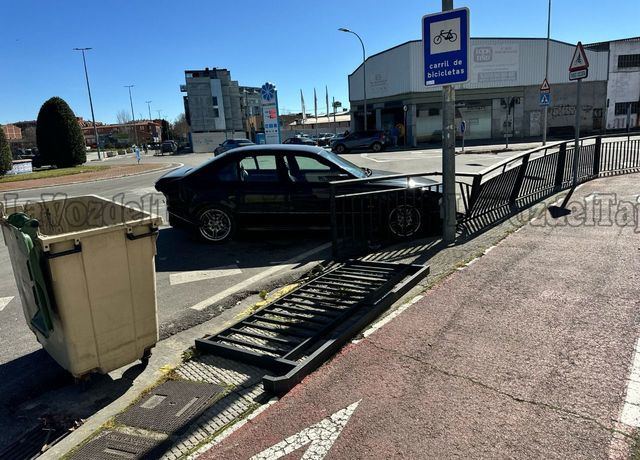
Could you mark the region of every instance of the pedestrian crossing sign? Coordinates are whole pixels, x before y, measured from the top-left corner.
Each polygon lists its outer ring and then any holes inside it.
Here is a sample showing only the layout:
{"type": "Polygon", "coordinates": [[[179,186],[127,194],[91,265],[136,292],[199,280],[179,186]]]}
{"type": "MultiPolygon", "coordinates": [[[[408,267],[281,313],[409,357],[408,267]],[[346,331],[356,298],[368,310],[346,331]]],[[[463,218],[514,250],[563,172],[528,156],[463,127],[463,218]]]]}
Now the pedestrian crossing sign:
{"type": "Polygon", "coordinates": [[[539,105],[545,107],[545,106],[549,106],[551,102],[551,97],[550,93],[540,93],[539,105]]]}

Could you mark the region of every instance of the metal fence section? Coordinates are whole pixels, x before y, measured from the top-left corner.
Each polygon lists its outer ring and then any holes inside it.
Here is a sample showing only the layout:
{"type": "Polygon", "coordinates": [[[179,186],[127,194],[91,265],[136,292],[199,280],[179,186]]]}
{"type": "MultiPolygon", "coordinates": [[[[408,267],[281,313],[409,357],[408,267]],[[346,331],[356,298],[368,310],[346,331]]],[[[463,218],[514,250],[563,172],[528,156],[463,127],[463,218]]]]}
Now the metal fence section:
{"type": "MultiPolygon", "coordinates": [[[[384,176],[333,182],[330,184],[333,254],[334,258],[342,258],[368,250],[377,248],[386,243],[415,237],[439,231],[441,226],[440,215],[440,195],[441,191],[440,172],[384,176]]],[[[460,187],[471,187],[467,184],[459,184],[460,187]]]]}
{"type": "MultiPolygon", "coordinates": [[[[413,173],[334,182],[330,185],[333,253],[334,258],[343,258],[374,249],[391,242],[440,232],[441,222],[438,203],[442,189],[440,172],[413,173]]],[[[456,186],[458,202],[458,221],[462,234],[474,233],[507,218],[516,212],[572,186],[574,154],[573,141],[561,141],[524,152],[475,173],[457,173],[456,186]]],[[[640,171],[640,133],[629,136],[592,136],[581,139],[578,158],[578,184],[599,177],[640,171]]]]}

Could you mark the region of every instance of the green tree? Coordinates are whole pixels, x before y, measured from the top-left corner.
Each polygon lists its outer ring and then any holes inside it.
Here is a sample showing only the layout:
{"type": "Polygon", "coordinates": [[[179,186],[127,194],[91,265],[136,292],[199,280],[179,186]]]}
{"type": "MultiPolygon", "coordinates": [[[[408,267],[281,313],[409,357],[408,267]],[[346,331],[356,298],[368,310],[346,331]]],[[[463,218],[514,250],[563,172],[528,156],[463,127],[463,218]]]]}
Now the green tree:
{"type": "Polygon", "coordinates": [[[84,138],[82,131],[72,110],[64,100],[58,97],[53,97],[43,104],[38,115],[36,129],[36,134],[38,149],[43,158],[43,164],[52,164],[58,167],[72,167],[84,163],[86,159],[86,152],[84,138]]]}
{"type": "Polygon", "coordinates": [[[0,125],[0,175],[4,175],[8,171],[12,169],[12,156],[9,144],[3,129],[0,125]]]}

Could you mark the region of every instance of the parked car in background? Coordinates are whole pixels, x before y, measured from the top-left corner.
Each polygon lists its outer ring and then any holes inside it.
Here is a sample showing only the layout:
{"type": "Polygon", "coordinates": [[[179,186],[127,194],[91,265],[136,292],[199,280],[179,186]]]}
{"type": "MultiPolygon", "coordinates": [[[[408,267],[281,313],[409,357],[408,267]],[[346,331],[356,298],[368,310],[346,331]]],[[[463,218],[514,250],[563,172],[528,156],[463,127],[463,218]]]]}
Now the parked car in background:
{"type": "Polygon", "coordinates": [[[331,140],[335,138],[337,136],[333,133],[320,133],[316,140],[318,146],[326,146],[330,145],[331,140]]]}
{"type": "Polygon", "coordinates": [[[230,150],[240,147],[255,145],[254,143],[247,139],[227,139],[214,150],[214,155],[219,155],[230,150]]]}
{"type": "Polygon", "coordinates": [[[374,152],[379,152],[389,145],[389,140],[383,131],[362,131],[360,132],[354,132],[349,134],[345,137],[340,137],[332,140],[330,144],[331,150],[338,154],[342,154],[352,150],[370,150],[374,152]]]}
{"type": "MultiPolygon", "coordinates": [[[[231,239],[238,230],[285,229],[293,230],[328,229],[330,225],[330,195],[329,182],[353,179],[363,179],[371,175],[371,170],[363,169],[323,148],[300,145],[257,145],[237,149],[216,157],[197,167],[182,167],[166,173],[156,183],[154,188],[165,195],[170,225],[187,227],[196,231],[202,239],[208,242],[221,242],[231,239]]],[[[417,226],[415,231],[440,227],[439,208],[440,192],[433,190],[433,181],[421,181],[417,179],[414,185],[421,195],[412,208],[417,226]]],[[[375,182],[376,191],[382,186],[395,190],[406,185],[404,180],[391,179],[375,182]]],[[[350,193],[371,190],[372,185],[365,181],[351,184],[346,188],[350,193]]],[[[392,217],[399,212],[396,205],[387,219],[390,234],[394,232],[392,217]]],[[[401,211],[405,213],[407,205],[403,205],[401,211]]]]}
{"type": "Polygon", "coordinates": [[[315,146],[317,145],[316,141],[307,137],[297,136],[295,137],[289,138],[283,141],[283,144],[302,145],[315,146]]]}
{"type": "Polygon", "coordinates": [[[177,143],[171,140],[167,140],[162,142],[160,151],[163,156],[166,153],[173,154],[177,152],[177,143]]]}

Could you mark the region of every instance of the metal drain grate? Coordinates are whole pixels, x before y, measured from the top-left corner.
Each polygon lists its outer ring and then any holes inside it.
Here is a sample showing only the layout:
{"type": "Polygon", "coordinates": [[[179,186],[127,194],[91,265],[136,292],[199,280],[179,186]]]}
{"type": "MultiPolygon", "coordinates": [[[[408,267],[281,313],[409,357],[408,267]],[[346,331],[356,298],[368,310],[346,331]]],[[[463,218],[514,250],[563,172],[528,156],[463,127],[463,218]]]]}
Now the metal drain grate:
{"type": "Polygon", "coordinates": [[[71,458],[74,460],[112,460],[135,459],[146,459],[158,457],[159,453],[153,454],[155,449],[163,442],[155,439],[140,437],[112,431],[105,431],[79,449],[71,458]]]}
{"type": "Polygon", "coordinates": [[[156,387],[139,402],[116,417],[116,421],[125,425],[141,428],[153,431],[171,434],[178,432],[188,424],[190,420],[198,416],[215,401],[216,397],[224,392],[224,388],[217,385],[184,381],[174,381],[170,380],[156,387]]]}
{"type": "MultiPolygon", "coordinates": [[[[220,333],[197,340],[196,347],[201,350],[262,367],[279,374],[305,375],[333,350],[375,317],[406,292],[428,273],[428,266],[362,261],[352,261],[334,268],[305,284],[220,333]],[[353,328],[344,328],[345,323],[354,320],[353,328]],[[340,328],[340,336],[333,335],[340,328]]],[[[265,382],[266,389],[280,394],[285,387],[290,388],[296,378],[291,377],[289,383],[276,389],[269,382],[270,376],[265,382]]]]}

